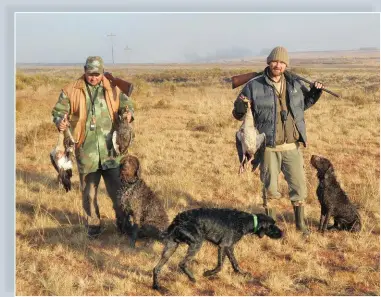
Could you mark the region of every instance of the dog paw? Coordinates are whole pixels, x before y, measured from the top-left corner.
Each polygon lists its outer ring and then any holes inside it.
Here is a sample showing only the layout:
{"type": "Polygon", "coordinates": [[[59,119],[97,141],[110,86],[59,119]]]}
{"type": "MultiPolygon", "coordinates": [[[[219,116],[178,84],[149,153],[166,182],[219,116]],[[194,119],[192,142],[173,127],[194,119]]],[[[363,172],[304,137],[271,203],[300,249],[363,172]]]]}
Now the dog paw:
{"type": "Polygon", "coordinates": [[[162,287],[157,284],[153,284],[152,289],[156,290],[157,291],[162,295],[171,295],[168,293],[170,293],[168,289],[164,287],[162,287]]]}
{"type": "Polygon", "coordinates": [[[208,270],[204,272],[203,275],[204,277],[208,277],[213,275],[216,273],[212,270],[208,270]]]}
{"type": "Polygon", "coordinates": [[[157,291],[162,295],[172,295],[168,289],[167,288],[156,285],[155,287],[155,284],[152,288],[157,291]]]}
{"type": "Polygon", "coordinates": [[[130,248],[136,248],[136,240],[131,239],[130,238],[129,243],[130,248]]]}
{"type": "Polygon", "coordinates": [[[155,290],[160,290],[160,288],[158,284],[153,284],[152,288],[155,290]]]}

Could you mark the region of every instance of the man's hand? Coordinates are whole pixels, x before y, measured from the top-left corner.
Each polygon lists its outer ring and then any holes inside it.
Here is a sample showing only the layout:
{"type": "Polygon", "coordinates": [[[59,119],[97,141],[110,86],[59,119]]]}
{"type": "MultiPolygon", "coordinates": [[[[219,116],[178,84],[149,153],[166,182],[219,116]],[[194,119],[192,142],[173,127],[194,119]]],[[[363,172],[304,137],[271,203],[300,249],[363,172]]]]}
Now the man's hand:
{"type": "Polygon", "coordinates": [[[315,81],[313,85],[312,84],[311,89],[313,87],[319,90],[325,87],[324,86],[322,83],[321,83],[317,81],[315,81]]]}
{"type": "Polygon", "coordinates": [[[245,96],[242,94],[239,95],[239,100],[236,100],[234,104],[234,108],[236,113],[242,115],[243,115],[247,112],[248,104],[249,99],[245,96]]]}
{"type": "Polygon", "coordinates": [[[129,111],[125,111],[123,114],[123,118],[126,119],[128,123],[130,123],[132,119],[132,113],[129,111]]]}
{"type": "Polygon", "coordinates": [[[67,118],[67,114],[65,114],[63,119],[57,123],[57,127],[60,132],[64,131],[68,128],[69,124],[69,122],[67,118]]]}
{"type": "Polygon", "coordinates": [[[115,80],[115,79],[112,74],[113,73],[108,72],[104,72],[104,76],[109,80],[111,81],[115,80]]]}

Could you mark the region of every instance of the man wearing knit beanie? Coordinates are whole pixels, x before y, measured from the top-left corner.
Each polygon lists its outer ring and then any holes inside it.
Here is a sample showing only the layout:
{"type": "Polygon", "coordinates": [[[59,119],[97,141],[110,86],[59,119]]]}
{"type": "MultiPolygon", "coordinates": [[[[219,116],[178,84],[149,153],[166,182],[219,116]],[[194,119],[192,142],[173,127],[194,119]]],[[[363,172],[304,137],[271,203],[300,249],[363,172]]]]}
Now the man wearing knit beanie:
{"type": "Polygon", "coordinates": [[[273,49],[267,58],[267,64],[270,64],[270,62],[275,61],[279,61],[283,62],[287,66],[289,66],[289,56],[286,48],[279,46],[273,49]]]}
{"type": "Polygon", "coordinates": [[[262,193],[263,203],[266,213],[276,219],[274,202],[283,196],[278,192],[278,178],[281,171],[288,184],[288,194],[294,210],[296,229],[306,236],[310,234],[304,220],[304,203],[307,193],[304,171],[303,157],[300,148],[300,144],[306,146],[307,140],[304,116],[304,111],[316,103],[322,92],[323,85],[316,81],[309,89],[300,81],[288,73],[285,69],[290,65],[290,61],[287,49],[281,46],[277,46],[271,51],[266,60],[268,65],[264,71],[248,82],[234,102],[233,116],[238,120],[243,120],[247,112],[252,112],[255,126],[259,133],[266,133],[266,148],[260,156],[260,177],[263,184],[263,189],[262,193]],[[251,110],[247,110],[247,99],[250,101],[251,110]]]}

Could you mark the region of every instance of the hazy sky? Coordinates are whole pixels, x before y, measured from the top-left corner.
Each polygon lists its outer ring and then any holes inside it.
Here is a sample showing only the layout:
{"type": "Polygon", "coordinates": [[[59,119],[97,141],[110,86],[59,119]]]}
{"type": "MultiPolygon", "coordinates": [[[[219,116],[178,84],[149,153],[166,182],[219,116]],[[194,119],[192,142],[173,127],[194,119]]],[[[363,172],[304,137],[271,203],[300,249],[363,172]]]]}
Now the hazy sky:
{"type": "Polygon", "coordinates": [[[112,42],[115,63],[141,63],[184,62],[213,57],[226,58],[238,56],[257,55],[264,48],[271,48],[278,45],[285,46],[290,51],[357,49],[361,47],[380,47],[380,13],[207,13],[17,13],[15,20],[16,63],[83,63],[88,55],[101,55],[107,64],[112,62],[112,42]],[[117,36],[106,37],[111,33],[117,36]]]}

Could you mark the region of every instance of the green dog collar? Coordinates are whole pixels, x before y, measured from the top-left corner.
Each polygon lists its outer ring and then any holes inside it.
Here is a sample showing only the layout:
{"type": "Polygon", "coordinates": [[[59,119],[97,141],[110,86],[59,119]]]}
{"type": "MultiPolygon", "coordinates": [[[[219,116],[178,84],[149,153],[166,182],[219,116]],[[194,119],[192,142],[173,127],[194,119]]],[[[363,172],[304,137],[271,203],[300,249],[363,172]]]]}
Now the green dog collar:
{"type": "Polygon", "coordinates": [[[258,231],[258,220],[257,216],[253,214],[253,219],[254,231],[253,231],[254,233],[258,231]]]}

